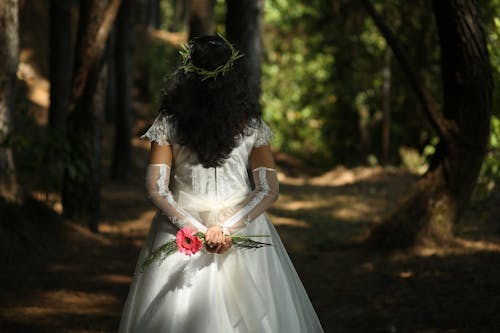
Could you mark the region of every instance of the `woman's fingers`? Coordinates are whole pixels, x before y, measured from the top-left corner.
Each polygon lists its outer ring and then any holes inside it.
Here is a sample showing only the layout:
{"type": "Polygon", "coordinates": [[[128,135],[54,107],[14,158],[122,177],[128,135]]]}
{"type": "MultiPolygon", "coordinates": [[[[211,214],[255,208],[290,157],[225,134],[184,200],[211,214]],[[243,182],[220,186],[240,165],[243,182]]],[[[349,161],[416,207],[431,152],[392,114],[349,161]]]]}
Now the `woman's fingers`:
{"type": "Polygon", "coordinates": [[[220,254],[221,253],[222,253],[223,248],[223,244],[221,244],[217,246],[216,249],[216,253],[220,254]]]}
{"type": "Polygon", "coordinates": [[[225,237],[220,249],[218,253],[222,254],[231,248],[232,244],[232,241],[230,237],[225,237]]]}
{"type": "MultiPolygon", "coordinates": [[[[206,245],[207,252],[220,254],[224,253],[231,248],[232,244],[232,239],[228,236],[223,236],[222,241],[223,242],[217,243],[213,243],[213,245],[210,245],[207,241],[206,245]]],[[[215,234],[214,237],[216,236],[215,234]]]]}
{"type": "Polygon", "coordinates": [[[224,242],[225,235],[220,227],[213,227],[208,229],[205,235],[205,241],[208,246],[212,246],[216,245],[221,244],[224,242]]]}

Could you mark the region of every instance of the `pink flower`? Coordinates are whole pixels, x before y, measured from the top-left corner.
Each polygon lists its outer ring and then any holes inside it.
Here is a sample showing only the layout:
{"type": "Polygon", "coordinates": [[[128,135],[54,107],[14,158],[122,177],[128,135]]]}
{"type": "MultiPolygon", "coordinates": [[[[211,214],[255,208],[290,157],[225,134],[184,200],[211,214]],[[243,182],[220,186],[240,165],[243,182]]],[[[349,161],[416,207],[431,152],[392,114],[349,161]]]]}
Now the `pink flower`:
{"type": "Polygon", "coordinates": [[[179,230],[176,235],[176,243],[179,251],[189,256],[194,254],[201,250],[202,246],[202,242],[199,237],[195,236],[196,232],[186,227],[179,230]]]}

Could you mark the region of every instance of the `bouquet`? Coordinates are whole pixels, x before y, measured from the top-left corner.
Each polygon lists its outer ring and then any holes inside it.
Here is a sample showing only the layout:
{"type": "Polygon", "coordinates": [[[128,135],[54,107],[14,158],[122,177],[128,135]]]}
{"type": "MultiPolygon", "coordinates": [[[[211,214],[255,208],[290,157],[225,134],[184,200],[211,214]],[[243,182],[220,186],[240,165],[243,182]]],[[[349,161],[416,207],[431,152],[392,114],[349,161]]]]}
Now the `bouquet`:
{"type": "MultiPolygon", "coordinates": [[[[189,228],[186,227],[179,230],[176,235],[176,239],[171,240],[165,243],[149,254],[142,263],[140,271],[142,272],[154,262],[160,259],[160,263],[170,255],[178,251],[188,256],[195,254],[201,250],[205,242],[205,234],[201,232],[196,232],[189,228]]],[[[271,237],[268,235],[230,235],[233,245],[238,248],[245,249],[254,249],[271,245],[273,244],[253,240],[250,238],[261,237],[271,237]]]]}

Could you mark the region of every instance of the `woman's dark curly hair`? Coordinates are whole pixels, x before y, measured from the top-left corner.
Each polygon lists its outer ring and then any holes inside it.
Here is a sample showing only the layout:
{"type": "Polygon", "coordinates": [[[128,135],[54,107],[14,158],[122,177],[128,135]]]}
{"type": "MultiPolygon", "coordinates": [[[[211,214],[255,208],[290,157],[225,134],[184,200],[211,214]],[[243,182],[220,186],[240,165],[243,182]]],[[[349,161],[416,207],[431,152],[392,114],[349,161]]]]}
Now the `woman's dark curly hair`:
{"type": "MultiPolygon", "coordinates": [[[[195,72],[186,72],[180,67],[167,78],[161,102],[160,112],[170,116],[176,130],[176,142],[186,146],[196,153],[200,162],[205,168],[221,166],[242,137],[249,134],[249,129],[255,127],[260,124],[261,112],[258,101],[258,87],[252,87],[245,72],[245,56],[234,61],[233,68],[223,75],[218,75],[216,79],[208,78],[204,80],[195,72]]],[[[208,70],[212,70],[226,63],[231,56],[232,52],[231,47],[220,36],[204,36],[193,39],[189,44],[190,61],[196,66],[208,70]]]]}

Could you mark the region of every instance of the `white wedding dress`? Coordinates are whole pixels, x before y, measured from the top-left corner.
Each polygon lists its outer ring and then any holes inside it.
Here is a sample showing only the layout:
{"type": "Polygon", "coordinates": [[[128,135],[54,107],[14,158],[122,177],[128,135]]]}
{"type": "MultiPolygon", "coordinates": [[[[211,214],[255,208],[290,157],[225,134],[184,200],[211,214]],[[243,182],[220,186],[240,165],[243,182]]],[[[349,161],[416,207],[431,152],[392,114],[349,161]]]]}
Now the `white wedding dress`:
{"type": "MultiPolygon", "coordinates": [[[[141,273],[138,268],[150,252],[166,242],[175,238],[178,228],[164,215],[159,210],[153,220],[144,245],[140,253],[130,290],[124,308],[119,329],[120,333],[273,333],[314,333],[323,331],[315,311],[274,227],[263,213],[239,233],[251,235],[271,235],[267,240],[273,245],[257,249],[240,249],[233,247],[223,254],[213,254],[203,250],[190,257],[178,252],[169,256],[161,263],[155,262],[141,273]]],[[[160,114],[144,137],[161,145],[172,144],[173,156],[170,188],[179,206],[208,225],[212,223],[207,216],[217,216],[211,213],[232,204],[234,198],[251,193],[251,188],[247,170],[251,148],[268,144],[273,134],[264,123],[250,135],[244,136],[223,165],[216,168],[204,168],[197,161],[196,156],[185,147],[175,143],[175,132],[166,116],[160,114]]]]}

